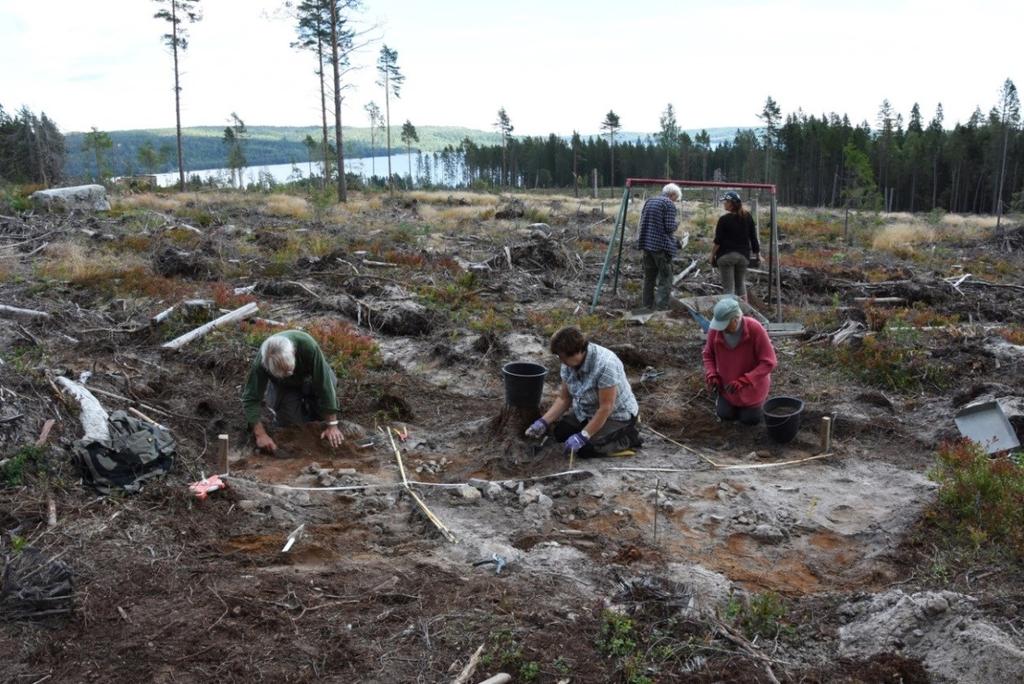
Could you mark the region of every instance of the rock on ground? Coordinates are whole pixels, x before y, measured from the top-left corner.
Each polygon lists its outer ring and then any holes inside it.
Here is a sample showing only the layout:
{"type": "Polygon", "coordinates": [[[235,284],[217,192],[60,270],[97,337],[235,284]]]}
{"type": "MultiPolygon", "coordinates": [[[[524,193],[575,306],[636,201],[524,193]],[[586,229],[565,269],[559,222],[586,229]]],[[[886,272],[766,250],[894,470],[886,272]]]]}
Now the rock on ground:
{"type": "Polygon", "coordinates": [[[978,683],[1024,681],[1024,652],[1014,637],[978,616],[971,597],[949,591],[905,593],[901,590],[892,590],[861,601],[842,605],[840,614],[851,621],[839,629],[841,657],[865,658],[884,653],[896,653],[921,660],[936,682],[978,683]]]}
{"type": "Polygon", "coordinates": [[[96,184],[50,189],[37,191],[31,195],[31,199],[38,208],[49,210],[55,209],[97,211],[109,211],[111,207],[104,186],[96,184]]]}

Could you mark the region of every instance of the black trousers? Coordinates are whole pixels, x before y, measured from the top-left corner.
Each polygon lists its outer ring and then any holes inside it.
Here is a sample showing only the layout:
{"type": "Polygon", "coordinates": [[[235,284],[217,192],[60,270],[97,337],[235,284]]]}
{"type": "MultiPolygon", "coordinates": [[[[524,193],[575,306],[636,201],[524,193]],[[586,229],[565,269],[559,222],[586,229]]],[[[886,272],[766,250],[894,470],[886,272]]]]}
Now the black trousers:
{"type": "Polygon", "coordinates": [[[763,417],[763,411],[761,405],[749,407],[735,407],[726,400],[723,395],[719,394],[716,405],[716,414],[720,419],[730,421],[737,420],[746,425],[754,426],[759,425],[763,417]]]}
{"type": "MultiPolygon", "coordinates": [[[[621,421],[607,420],[601,430],[591,437],[590,441],[584,448],[577,452],[577,456],[584,458],[607,456],[613,453],[643,445],[636,427],[637,419],[634,415],[629,421],[621,421]]],[[[585,427],[591,418],[580,421],[576,418],[574,413],[570,410],[552,425],[552,433],[555,439],[562,442],[585,427]]]]}

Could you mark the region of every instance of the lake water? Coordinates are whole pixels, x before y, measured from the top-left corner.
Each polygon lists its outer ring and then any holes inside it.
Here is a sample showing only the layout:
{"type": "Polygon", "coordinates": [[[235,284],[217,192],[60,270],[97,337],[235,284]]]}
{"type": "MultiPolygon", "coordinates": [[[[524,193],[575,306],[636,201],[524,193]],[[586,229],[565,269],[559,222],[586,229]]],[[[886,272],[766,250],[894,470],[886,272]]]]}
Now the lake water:
{"type": "MultiPolygon", "coordinates": [[[[305,163],[279,164],[244,167],[242,171],[245,184],[258,182],[261,173],[269,174],[278,184],[309,177],[311,173],[318,176],[322,174],[321,164],[315,162],[311,164],[305,163]]],[[[382,156],[350,159],[345,160],[346,171],[368,179],[372,175],[387,177],[387,155],[382,156]]],[[[405,177],[409,173],[411,156],[413,177],[419,180],[421,176],[417,168],[417,154],[410,155],[404,153],[391,155],[391,172],[405,177]]],[[[231,171],[226,168],[190,171],[186,169],[186,179],[198,174],[204,181],[215,179],[227,184],[231,176],[231,171]]],[[[163,187],[174,186],[178,181],[178,172],[156,174],[157,184],[163,187]]]]}

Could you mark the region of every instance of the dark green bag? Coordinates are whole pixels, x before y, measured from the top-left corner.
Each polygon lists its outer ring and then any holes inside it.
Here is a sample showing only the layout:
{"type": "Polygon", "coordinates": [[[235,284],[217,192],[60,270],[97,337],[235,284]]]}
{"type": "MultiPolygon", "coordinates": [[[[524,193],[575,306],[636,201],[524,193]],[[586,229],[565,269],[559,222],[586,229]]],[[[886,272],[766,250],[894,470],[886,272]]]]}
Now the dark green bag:
{"type": "Polygon", "coordinates": [[[124,411],[114,411],[109,418],[110,442],[80,439],[73,445],[73,452],[84,480],[105,494],[115,487],[130,492],[138,492],[146,480],[166,474],[172,466],[176,443],[169,431],[127,415],[124,411]]]}

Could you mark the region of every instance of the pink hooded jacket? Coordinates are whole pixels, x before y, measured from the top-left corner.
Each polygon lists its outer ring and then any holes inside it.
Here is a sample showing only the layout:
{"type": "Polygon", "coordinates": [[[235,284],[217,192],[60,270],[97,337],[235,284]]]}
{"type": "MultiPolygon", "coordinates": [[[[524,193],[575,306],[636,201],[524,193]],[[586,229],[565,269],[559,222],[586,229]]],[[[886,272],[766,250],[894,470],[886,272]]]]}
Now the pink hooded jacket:
{"type": "Polygon", "coordinates": [[[722,389],[735,381],[741,386],[737,392],[724,395],[729,404],[741,408],[761,405],[767,399],[771,383],[771,372],[777,365],[776,354],[766,331],[755,318],[744,316],[741,342],[733,349],[729,349],[722,332],[709,329],[702,356],[707,380],[716,380],[722,389]]]}

